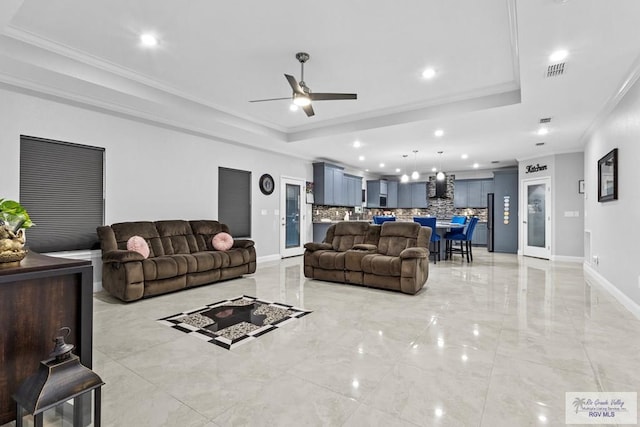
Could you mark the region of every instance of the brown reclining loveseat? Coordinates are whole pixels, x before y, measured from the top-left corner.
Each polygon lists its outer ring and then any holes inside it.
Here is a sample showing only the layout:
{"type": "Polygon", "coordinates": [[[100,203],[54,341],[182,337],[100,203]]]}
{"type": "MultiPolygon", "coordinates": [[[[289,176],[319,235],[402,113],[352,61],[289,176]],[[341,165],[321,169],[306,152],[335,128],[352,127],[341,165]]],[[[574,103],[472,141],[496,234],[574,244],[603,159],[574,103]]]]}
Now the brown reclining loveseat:
{"type": "Polygon", "coordinates": [[[226,251],[216,251],[212,245],[212,237],[221,232],[229,233],[228,226],[213,220],[189,221],[177,220],[150,222],[127,222],[99,227],[97,231],[101,243],[102,253],[102,286],[111,294],[124,301],[130,301],[249,274],[254,273],[256,269],[256,254],[253,241],[236,239],[232,248],[226,251]],[[148,242],[150,253],[148,259],[137,252],[127,250],[127,241],[134,236],[140,236],[148,242]]]}
{"type": "Polygon", "coordinates": [[[329,227],[323,243],[305,243],[304,266],[304,273],[307,278],[368,286],[399,291],[410,294],[415,294],[422,288],[428,277],[429,264],[428,259],[428,246],[431,235],[431,228],[423,227],[413,222],[386,222],[381,225],[371,225],[365,222],[340,222],[329,227]]]}

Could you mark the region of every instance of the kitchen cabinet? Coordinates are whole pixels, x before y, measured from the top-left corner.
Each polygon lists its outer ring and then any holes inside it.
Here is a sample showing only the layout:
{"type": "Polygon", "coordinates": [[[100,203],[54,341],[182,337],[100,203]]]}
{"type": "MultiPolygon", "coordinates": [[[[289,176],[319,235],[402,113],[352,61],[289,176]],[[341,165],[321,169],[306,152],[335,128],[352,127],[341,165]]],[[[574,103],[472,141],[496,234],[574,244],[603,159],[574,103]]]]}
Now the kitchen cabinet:
{"type": "Polygon", "coordinates": [[[455,208],[487,208],[487,194],[493,192],[493,179],[477,179],[473,180],[455,180],[454,205],[455,208]]]}
{"type": "Polygon", "coordinates": [[[428,207],[427,188],[426,182],[416,182],[411,184],[411,208],[424,208],[428,207]]]}
{"type": "Polygon", "coordinates": [[[362,197],[362,178],[360,177],[344,174],[343,177],[342,190],[343,188],[343,206],[353,207],[362,205],[361,199],[362,197]]]}
{"type": "Polygon", "coordinates": [[[414,182],[412,183],[400,183],[398,186],[398,198],[397,208],[424,208],[428,207],[427,190],[427,186],[426,182],[414,182]]]}
{"type": "Polygon", "coordinates": [[[398,202],[398,195],[399,181],[387,181],[387,208],[395,208],[399,207],[398,202]]]}
{"type": "Polygon", "coordinates": [[[387,204],[388,188],[387,180],[367,180],[367,207],[372,208],[384,208],[388,206],[387,204]]]}
{"type": "Polygon", "coordinates": [[[314,203],[319,205],[338,206],[344,206],[346,201],[343,195],[343,183],[344,177],[343,168],[327,163],[313,163],[314,173],[314,203]]]}
{"type": "Polygon", "coordinates": [[[475,228],[472,239],[472,244],[479,246],[487,246],[487,222],[478,222],[475,228]]]}

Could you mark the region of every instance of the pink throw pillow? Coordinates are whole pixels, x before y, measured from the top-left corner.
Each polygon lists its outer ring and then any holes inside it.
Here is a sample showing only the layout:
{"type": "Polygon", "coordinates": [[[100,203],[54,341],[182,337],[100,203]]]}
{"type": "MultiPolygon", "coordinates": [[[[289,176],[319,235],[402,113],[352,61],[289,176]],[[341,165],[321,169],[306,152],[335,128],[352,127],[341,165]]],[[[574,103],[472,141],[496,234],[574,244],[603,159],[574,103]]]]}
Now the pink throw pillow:
{"type": "Polygon", "coordinates": [[[145,259],[149,257],[150,251],[149,247],[145,239],[139,236],[132,236],[127,242],[127,250],[137,252],[141,254],[145,259]]]}
{"type": "Polygon", "coordinates": [[[224,251],[228,250],[232,247],[234,242],[232,237],[229,233],[221,232],[215,235],[212,239],[212,245],[216,250],[220,251],[224,251]]]}

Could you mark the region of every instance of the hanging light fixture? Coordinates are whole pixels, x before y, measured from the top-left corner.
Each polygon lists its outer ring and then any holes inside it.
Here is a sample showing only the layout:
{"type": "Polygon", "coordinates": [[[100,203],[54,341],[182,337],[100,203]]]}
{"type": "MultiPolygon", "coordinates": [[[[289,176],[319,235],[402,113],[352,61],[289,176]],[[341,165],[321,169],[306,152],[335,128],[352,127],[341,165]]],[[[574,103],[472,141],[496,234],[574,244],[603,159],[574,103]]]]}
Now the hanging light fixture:
{"type": "Polygon", "coordinates": [[[403,174],[401,177],[401,183],[406,183],[409,181],[409,177],[406,173],[406,166],[405,168],[406,162],[406,158],[409,156],[405,154],[401,157],[403,157],[403,174]]]}
{"type": "Polygon", "coordinates": [[[438,151],[438,153],[440,156],[440,163],[439,170],[436,175],[436,179],[439,181],[443,181],[445,178],[445,174],[442,170],[442,157],[443,151],[438,151]]]}
{"type": "Polygon", "coordinates": [[[417,169],[417,154],[418,150],[413,150],[414,156],[414,170],[411,175],[411,177],[414,181],[415,180],[419,179],[420,175],[417,169]]]}

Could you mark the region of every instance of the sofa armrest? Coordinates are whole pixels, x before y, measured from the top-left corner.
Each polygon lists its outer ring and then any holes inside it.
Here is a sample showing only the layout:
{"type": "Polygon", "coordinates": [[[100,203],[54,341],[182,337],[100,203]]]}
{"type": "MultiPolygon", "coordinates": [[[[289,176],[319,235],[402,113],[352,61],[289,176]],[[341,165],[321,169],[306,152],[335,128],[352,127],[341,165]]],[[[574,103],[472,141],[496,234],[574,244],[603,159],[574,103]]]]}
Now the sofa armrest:
{"type": "Polygon", "coordinates": [[[145,259],[144,256],[139,253],[134,251],[124,250],[115,250],[104,253],[102,257],[103,262],[107,263],[114,262],[119,263],[123,263],[135,261],[142,261],[145,259]]]}
{"type": "Polygon", "coordinates": [[[364,251],[373,253],[377,252],[377,246],[372,244],[357,244],[353,246],[351,250],[364,251]]]}
{"type": "Polygon", "coordinates": [[[426,248],[418,247],[411,247],[403,250],[399,255],[401,259],[424,258],[428,258],[428,251],[426,248]]]}
{"type": "Polygon", "coordinates": [[[332,245],[328,243],[326,243],[308,242],[310,243],[305,243],[304,248],[312,252],[319,250],[328,250],[333,249],[332,245]]]}
{"type": "Polygon", "coordinates": [[[239,240],[234,240],[233,246],[231,247],[235,248],[246,249],[254,246],[255,244],[256,243],[252,240],[246,239],[237,239],[239,240]]]}

